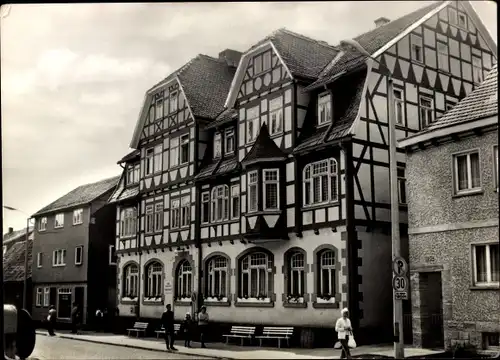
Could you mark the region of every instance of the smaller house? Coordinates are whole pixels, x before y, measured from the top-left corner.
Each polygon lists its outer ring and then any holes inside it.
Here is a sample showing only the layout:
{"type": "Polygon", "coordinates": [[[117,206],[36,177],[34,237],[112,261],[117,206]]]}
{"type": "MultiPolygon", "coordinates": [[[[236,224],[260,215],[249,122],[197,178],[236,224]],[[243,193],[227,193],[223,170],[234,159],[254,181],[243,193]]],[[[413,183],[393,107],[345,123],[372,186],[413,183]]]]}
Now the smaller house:
{"type": "Polygon", "coordinates": [[[496,64],[484,81],[466,97],[434,123],[422,131],[399,142],[399,146],[405,148],[407,153],[407,178],[411,296],[413,313],[413,345],[425,347],[450,347],[471,344],[481,350],[499,351],[500,320],[499,303],[500,293],[499,214],[498,192],[499,188],[498,136],[498,72],[496,64]]]}
{"type": "MultiPolygon", "coordinates": [[[[19,308],[22,308],[23,302],[23,298],[25,271],[26,237],[26,229],[14,231],[13,228],[9,228],[9,232],[3,235],[3,274],[4,304],[12,304],[19,308]]],[[[31,227],[28,234],[28,262],[27,285],[27,293],[31,294],[32,289],[31,280],[31,275],[33,235],[33,228],[31,227]]],[[[30,294],[27,298],[26,308],[31,309],[32,300],[30,294]]]]}

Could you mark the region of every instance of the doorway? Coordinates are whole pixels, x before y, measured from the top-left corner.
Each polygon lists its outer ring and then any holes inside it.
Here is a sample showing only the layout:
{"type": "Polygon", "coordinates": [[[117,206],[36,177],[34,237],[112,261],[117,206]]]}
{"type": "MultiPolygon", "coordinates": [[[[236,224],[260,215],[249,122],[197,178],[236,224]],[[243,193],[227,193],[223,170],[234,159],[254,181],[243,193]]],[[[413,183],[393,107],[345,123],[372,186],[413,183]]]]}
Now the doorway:
{"type": "Polygon", "coordinates": [[[427,348],[437,348],[442,349],[444,345],[443,314],[442,281],[441,272],[421,272],[419,275],[419,288],[421,304],[420,311],[422,334],[422,347],[427,348]]]}
{"type": "Polygon", "coordinates": [[[71,288],[59,288],[58,291],[57,314],[58,319],[70,319],[71,317],[72,302],[71,304],[72,293],[71,288]]]}

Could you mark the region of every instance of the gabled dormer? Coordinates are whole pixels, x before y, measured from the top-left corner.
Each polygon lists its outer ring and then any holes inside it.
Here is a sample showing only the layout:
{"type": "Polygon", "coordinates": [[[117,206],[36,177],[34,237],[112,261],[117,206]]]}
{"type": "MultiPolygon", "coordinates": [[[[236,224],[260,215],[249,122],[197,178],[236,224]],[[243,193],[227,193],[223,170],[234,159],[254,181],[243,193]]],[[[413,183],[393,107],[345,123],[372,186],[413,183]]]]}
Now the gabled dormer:
{"type": "Polygon", "coordinates": [[[243,169],[243,174],[246,179],[246,197],[247,201],[246,208],[246,232],[245,237],[254,241],[261,239],[286,239],[286,217],[285,208],[286,204],[285,183],[285,165],[286,155],[271,138],[266,124],[264,122],[252,148],[241,162],[243,169]]]}

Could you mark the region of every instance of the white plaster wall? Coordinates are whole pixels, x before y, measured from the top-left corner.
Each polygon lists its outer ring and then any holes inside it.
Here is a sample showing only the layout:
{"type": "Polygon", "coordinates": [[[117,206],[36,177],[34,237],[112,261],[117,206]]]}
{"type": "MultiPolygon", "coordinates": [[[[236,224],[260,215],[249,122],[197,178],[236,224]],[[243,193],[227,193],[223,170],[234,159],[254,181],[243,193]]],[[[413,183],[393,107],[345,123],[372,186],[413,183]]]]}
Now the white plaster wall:
{"type": "MultiPolygon", "coordinates": [[[[204,245],[202,249],[204,259],[208,259],[213,252],[223,252],[230,257],[230,264],[233,274],[230,279],[230,289],[232,297],[231,307],[207,307],[212,321],[227,322],[236,322],[254,324],[270,323],[279,325],[310,326],[323,326],[334,327],[334,320],[338,317],[339,309],[314,309],[309,301],[307,308],[287,308],[283,307],[282,295],[284,291],[284,276],[282,269],[284,262],[284,253],[292,247],[299,247],[307,251],[307,264],[312,267],[314,250],[319,246],[325,244],[331,244],[337,248],[339,257],[347,242],[341,240],[341,233],[346,229],[338,227],[336,233],[332,232],[330,228],[320,229],[319,235],[315,235],[313,231],[305,231],[301,239],[290,234],[290,240],[277,243],[265,243],[259,246],[267,249],[274,254],[274,263],[276,270],[274,281],[274,291],[276,295],[276,301],[273,307],[266,308],[262,307],[234,307],[234,299],[237,293],[236,284],[236,258],[241,252],[256,246],[235,242],[233,246],[226,242],[223,246],[213,245],[209,247],[204,245]]],[[[347,278],[339,269],[337,281],[338,285],[338,291],[341,295],[340,303],[346,300],[346,294],[341,293],[342,285],[347,283],[347,278]]],[[[310,270],[307,276],[307,292],[311,295],[315,293],[314,284],[314,275],[310,270]]],[[[345,259],[339,259],[342,267],[346,265],[345,259]]]]}

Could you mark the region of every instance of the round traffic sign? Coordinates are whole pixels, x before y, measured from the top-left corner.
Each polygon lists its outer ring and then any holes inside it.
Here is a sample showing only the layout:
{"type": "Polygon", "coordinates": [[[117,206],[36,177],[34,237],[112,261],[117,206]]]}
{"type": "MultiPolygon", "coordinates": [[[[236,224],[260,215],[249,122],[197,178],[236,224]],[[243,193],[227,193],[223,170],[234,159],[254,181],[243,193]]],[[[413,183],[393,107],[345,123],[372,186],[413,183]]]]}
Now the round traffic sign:
{"type": "Polygon", "coordinates": [[[406,274],[408,270],[408,265],[406,261],[402,257],[398,257],[393,260],[393,269],[394,273],[398,276],[402,276],[406,274]]]}
{"type": "Polygon", "coordinates": [[[393,279],[393,289],[396,291],[400,291],[402,292],[407,291],[408,287],[408,281],[406,277],[402,276],[395,276],[393,279]]]}

